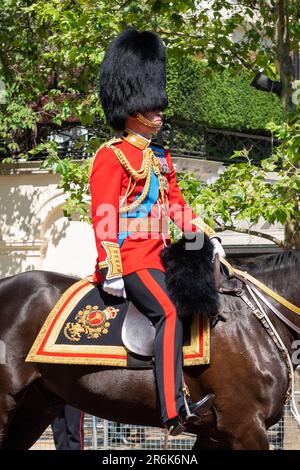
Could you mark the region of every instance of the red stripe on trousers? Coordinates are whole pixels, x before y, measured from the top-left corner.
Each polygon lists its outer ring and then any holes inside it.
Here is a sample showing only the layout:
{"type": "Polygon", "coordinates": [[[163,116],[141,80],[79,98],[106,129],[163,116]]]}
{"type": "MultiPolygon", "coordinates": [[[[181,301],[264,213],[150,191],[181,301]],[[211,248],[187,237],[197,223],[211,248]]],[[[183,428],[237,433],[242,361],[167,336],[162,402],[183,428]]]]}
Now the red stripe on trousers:
{"type": "Polygon", "coordinates": [[[166,317],[163,342],[163,376],[165,400],[166,408],[169,419],[173,418],[177,415],[175,395],[175,384],[174,361],[174,346],[176,322],[176,311],[174,305],[161,287],[147,270],[138,270],[136,273],[162,307],[166,317]]]}

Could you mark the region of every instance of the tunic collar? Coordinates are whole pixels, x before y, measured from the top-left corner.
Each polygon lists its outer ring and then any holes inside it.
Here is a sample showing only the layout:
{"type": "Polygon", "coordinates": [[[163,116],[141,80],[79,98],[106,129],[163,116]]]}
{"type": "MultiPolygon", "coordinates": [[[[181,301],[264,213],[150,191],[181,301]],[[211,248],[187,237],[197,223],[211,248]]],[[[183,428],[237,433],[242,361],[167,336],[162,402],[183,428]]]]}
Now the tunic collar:
{"type": "Polygon", "coordinates": [[[149,140],[142,136],[127,128],[126,129],[122,137],[122,139],[128,142],[134,146],[142,150],[143,150],[150,146],[151,140],[150,138],[149,140]]]}

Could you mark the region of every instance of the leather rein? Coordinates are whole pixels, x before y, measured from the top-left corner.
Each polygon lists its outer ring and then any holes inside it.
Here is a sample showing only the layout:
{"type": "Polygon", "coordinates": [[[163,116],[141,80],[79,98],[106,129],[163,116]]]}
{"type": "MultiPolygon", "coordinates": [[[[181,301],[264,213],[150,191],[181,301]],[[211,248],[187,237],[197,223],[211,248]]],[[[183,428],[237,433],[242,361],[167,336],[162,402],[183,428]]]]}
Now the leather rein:
{"type": "Polygon", "coordinates": [[[236,296],[242,299],[261,323],[279,351],[287,367],[288,373],[288,385],[285,396],[285,403],[290,402],[291,413],[300,427],[300,414],[295,396],[295,379],[294,368],[287,348],[270,319],[258,299],[262,300],[277,317],[289,327],[300,335],[300,328],[284,316],[265,296],[262,291],[272,298],[277,302],[297,315],[300,315],[300,308],[290,302],[286,299],[246,272],[235,268],[223,258],[216,255],[214,270],[217,290],[222,294],[236,296]],[[226,289],[220,288],[220,283],[221,269],[220,262],[223,268],[227,268],[227,273],[225,275],[228,279],[235,278],[240,281],[242,288],[226,289]],[[252,302],[249,298],[248,294],[252,297],[252,302]],[[243,288],[245,285],[247,293],[243,288]]]}
{"type": "Polygon", "coordinates": [[[250,289],[255,290],[256,295],[262,300],[279,319],[300,335],[300,328],[282,314],[260,291],[264,292],[275,300],[280,304],[299,316],[300,314],[300,308],[290,302],[279,294],[274,291],[257,279],[252,276],[246,271],[242,271],[233,267],[229,262],[222,257],[216,256],[214,267],[216,286],[220,293],[239,296],[243,293],[242,289],[226,289],[220,288],[220,283],[221,263],[227,270],[226,278],[235,278],[239,280],[250,289]],[[255,285],[258,289],[254,288],[255,285]]]}

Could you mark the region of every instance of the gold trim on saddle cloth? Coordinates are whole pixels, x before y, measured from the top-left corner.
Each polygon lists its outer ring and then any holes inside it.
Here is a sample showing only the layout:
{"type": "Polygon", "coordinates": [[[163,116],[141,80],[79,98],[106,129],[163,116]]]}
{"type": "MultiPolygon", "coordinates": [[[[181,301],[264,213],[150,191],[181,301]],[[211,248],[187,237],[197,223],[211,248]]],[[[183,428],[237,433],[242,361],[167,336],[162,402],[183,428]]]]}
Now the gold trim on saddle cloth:
{"type": "Polygon", "coordinates": [[[68,364],[84,364],[91,365],[98,364],[102,365],[126,367],[127,363],[127,353],[125,348],[121,346],[84,346],[84,354],[82,354],[82,346],[56,344],[57,339],[68,316],[82,298],[91,290],[96,286],[87,278],[79,281],[69,287],[62,295],[49,314],[31,348],[25,360],[27,362],[55,363],[68,364]],[[63,304],[67,304],[66,308],[63,304]]]}
{"type": "Polygon", "coordinates": [[[183,355],[184,359],[183,364],[185,366],[201,365],[210,363],[210,322],[208,317],[203,315],[195,315],[191,327],[191,343],[187,346],[183,346],[183,355]],[[202,337],[198,336],[201,331],[202,333],[202,337]],[[199,356],[200,352],[203,355],[199,356]]]}
{"type": "MultiPolygon", "coordinates": [[[[85,295],[97,285],[90,276],[80,280],[69,287],[61,296],[48,315],[25,360],[27,362],[50,363],[99,365],[121,367],[127,367],[127,349],[123,346],[101,346],[84,344],[84,354],[83,347],[78,345],[67,345],[57,344],[57,339],[71,312],[85,295]]],[[[191,340],[189,345],[183,346],[184,366],[192,366],[196,365],[209,364],[210,360],[210,325],[209,320],[206,316],[198,315],[194,317],[191,328],[191,340]]]]}

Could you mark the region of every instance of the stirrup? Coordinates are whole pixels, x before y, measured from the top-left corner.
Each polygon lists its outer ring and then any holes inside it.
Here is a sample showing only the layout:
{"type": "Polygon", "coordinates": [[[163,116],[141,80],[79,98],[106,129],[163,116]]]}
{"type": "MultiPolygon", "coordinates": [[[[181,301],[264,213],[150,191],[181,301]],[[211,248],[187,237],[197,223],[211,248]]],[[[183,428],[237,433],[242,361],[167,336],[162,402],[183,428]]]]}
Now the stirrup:
{"type": "Polygon", "coordinates": [[[185,421],[191,423],[195,423],[199,421],[199,416],[194,413],[191,413],[188,403],[187,398],[191,397],[190,396],[189,388],[188,387],[186,383],[185,384],[184,375],[182,371],[182,385],[184,404],[186,412],[185,421]]]}
{"type": "Polygon", "coordinates": [[[186,429],[185,425],[186,423],[186,421],[181,419],[182,418],[178,417],[176,422],[172,425],[168,427],[166,425],[167,432],[168,430],[168,435],[175,436],[182,434],[186,429]]]}
{"type": "Polygon", "coordinates": [[[183,395],[184,399],[184,403],[186,412],[185,421],[189,423],[196,423],[200,421],[200,416],[196,414],[191,412],[190,410],[186,396],[185,392],[183,395]]]}

